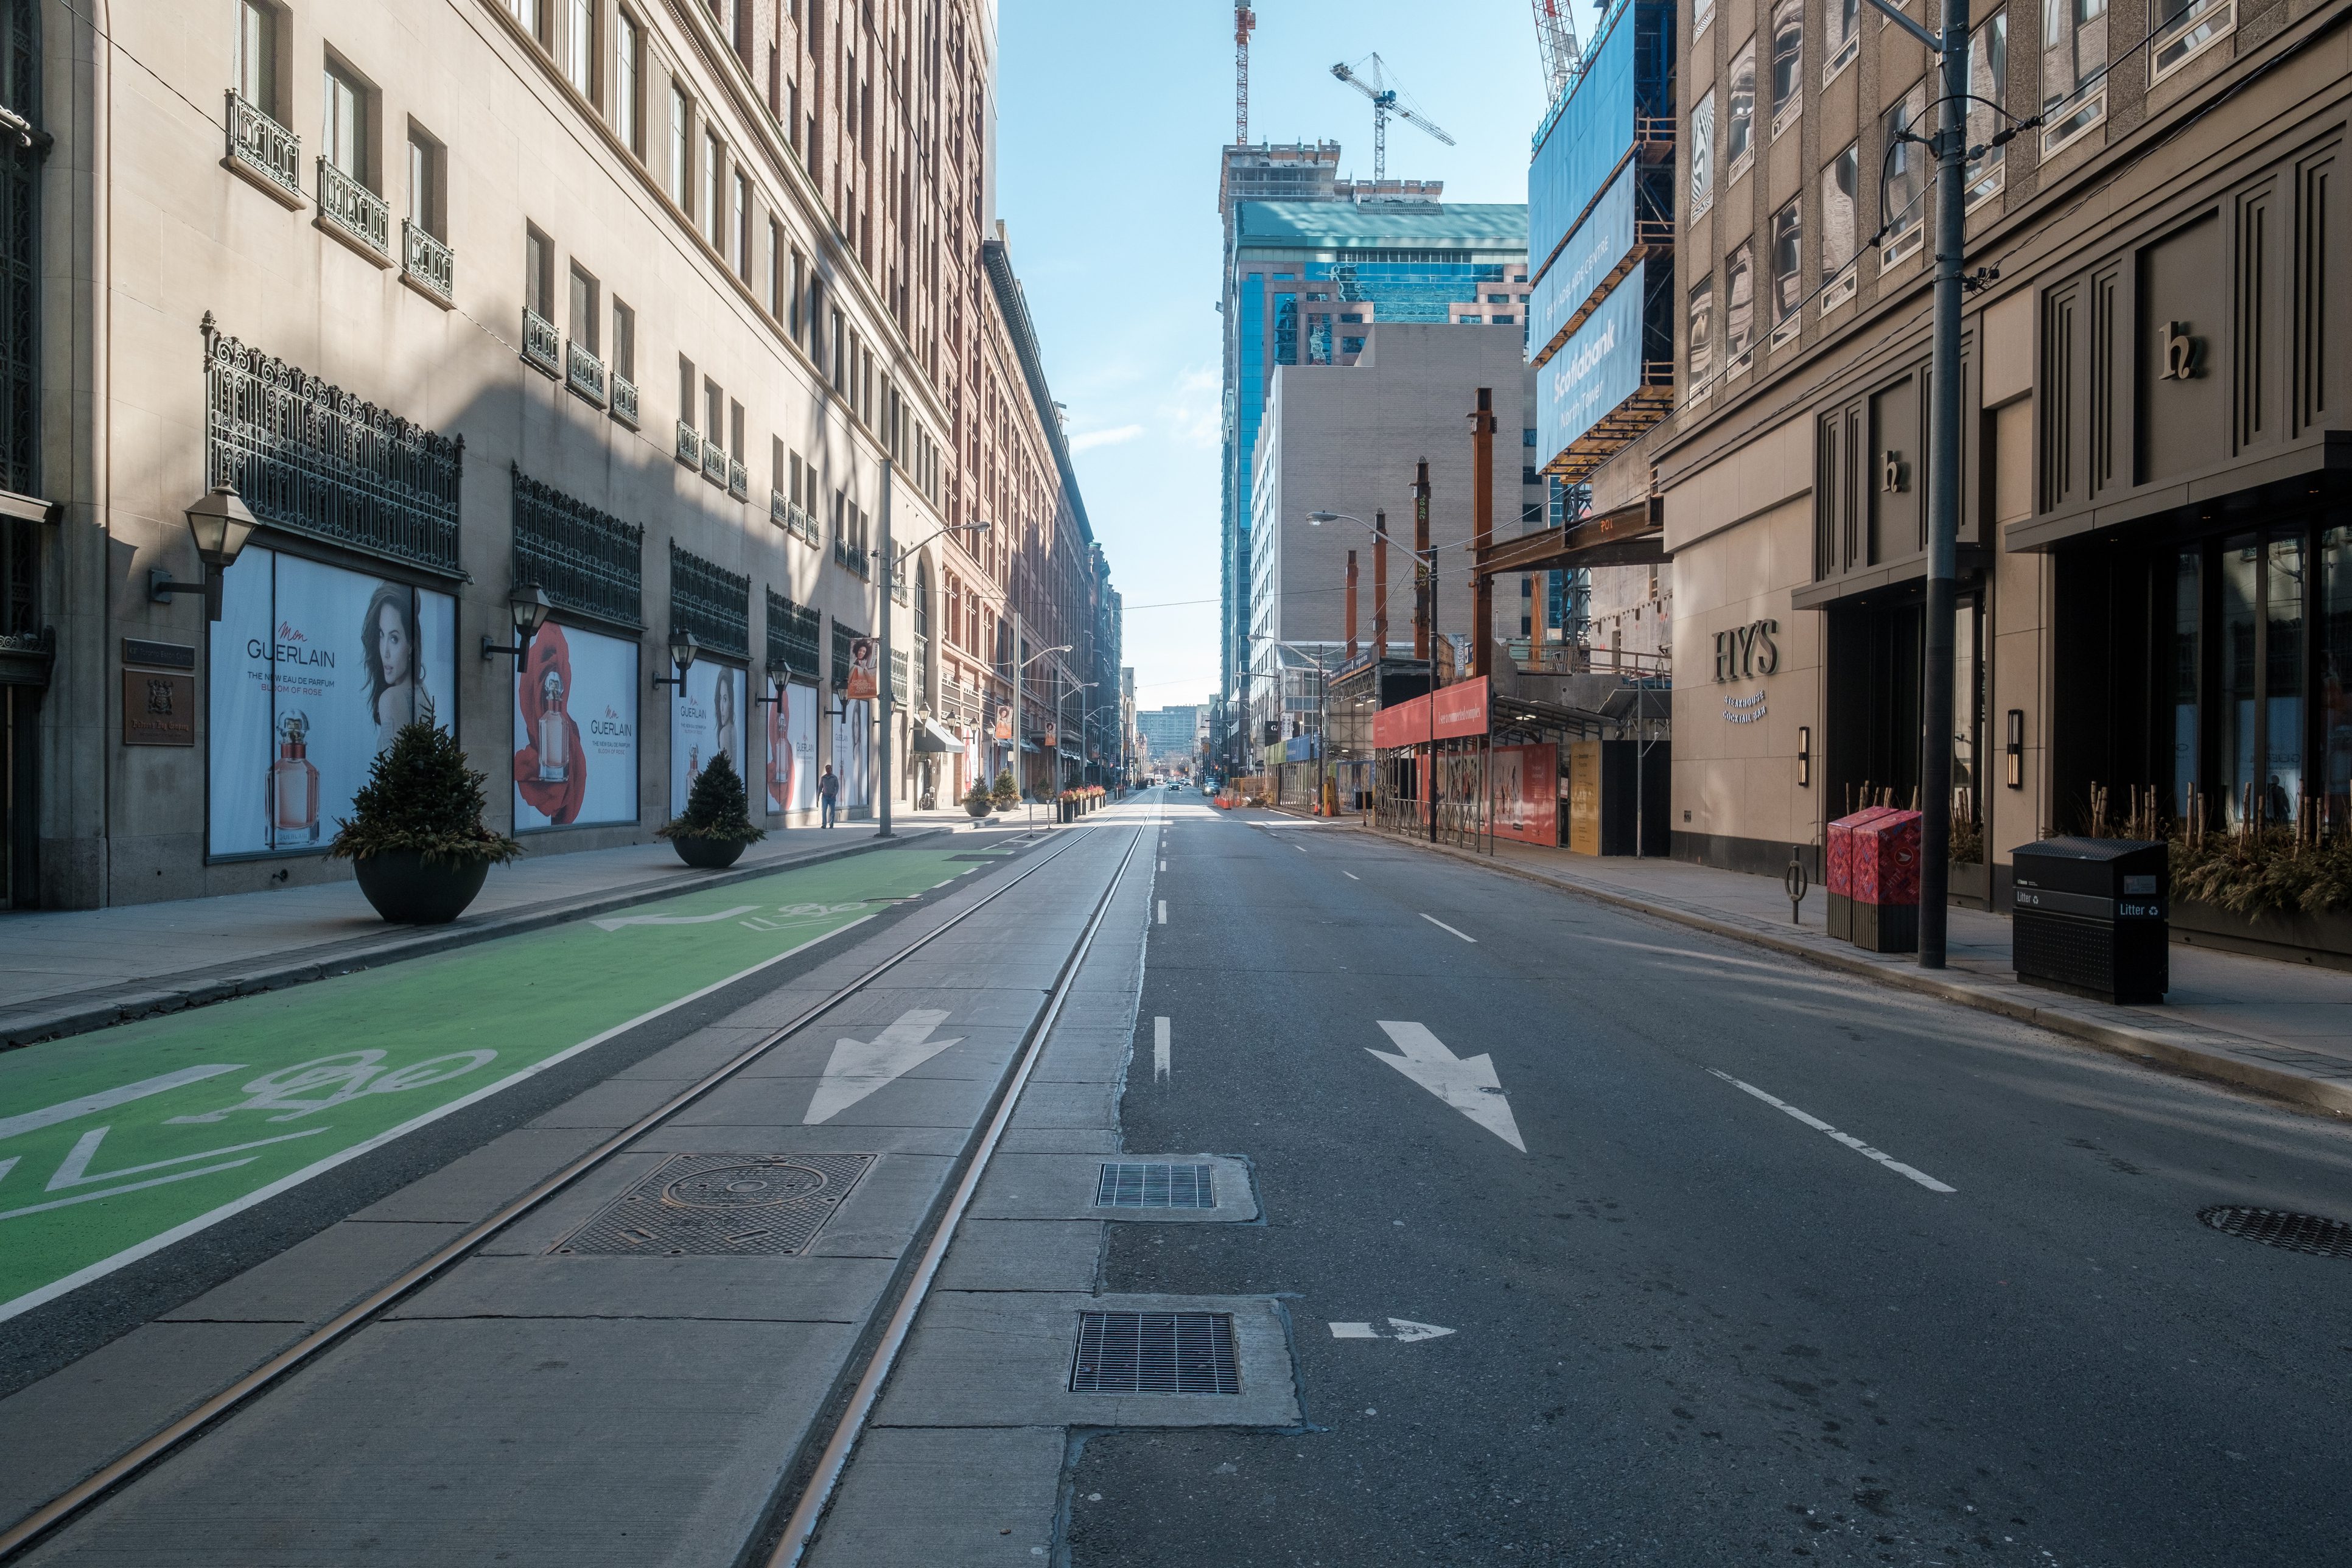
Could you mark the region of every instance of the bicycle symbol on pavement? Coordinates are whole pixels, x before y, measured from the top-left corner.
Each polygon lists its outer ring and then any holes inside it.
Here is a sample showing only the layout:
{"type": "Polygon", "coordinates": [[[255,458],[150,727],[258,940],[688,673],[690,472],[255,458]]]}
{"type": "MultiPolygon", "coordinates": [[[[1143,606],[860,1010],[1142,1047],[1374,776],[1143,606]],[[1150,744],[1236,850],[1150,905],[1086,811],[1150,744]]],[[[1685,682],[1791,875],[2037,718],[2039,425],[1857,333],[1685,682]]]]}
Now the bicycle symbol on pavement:
{"type": "Polygon", "coordinates": [[[402,1092],[442,1082],[478,1069],[497,1058],[496,1050],[482,1049],[449,1054],[387,1071],[381,1065],[387,1053],[381,1049],[364,1049],[326,1057],[267,1074],[244,1085],[247,1100],[209,1112],[169,1118],[172,1124],[220,1122],[237,1111],[268,1111],[270,1122],[289,1121],[347,1103],[364,1095],[402,1092]]]}

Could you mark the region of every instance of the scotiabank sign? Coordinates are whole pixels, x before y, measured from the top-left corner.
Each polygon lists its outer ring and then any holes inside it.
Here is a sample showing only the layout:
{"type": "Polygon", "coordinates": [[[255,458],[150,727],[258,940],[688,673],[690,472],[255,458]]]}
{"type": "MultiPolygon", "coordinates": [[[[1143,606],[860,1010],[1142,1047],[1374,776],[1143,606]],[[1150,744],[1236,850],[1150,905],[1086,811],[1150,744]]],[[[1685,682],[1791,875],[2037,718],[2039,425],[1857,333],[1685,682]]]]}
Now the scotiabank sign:
{"type": "Polygon", "coordinates": [[[1440,689],[1434,695],[1434,715],[1430,696],[1418,697],[1380,710],[1374,717],[1373,740],[1375,748],[1385,750],[1426,743],[1433,737],[1440,740],[1485,735],[1488,731],[1489,681],[1482,677],[1440,689]]]}

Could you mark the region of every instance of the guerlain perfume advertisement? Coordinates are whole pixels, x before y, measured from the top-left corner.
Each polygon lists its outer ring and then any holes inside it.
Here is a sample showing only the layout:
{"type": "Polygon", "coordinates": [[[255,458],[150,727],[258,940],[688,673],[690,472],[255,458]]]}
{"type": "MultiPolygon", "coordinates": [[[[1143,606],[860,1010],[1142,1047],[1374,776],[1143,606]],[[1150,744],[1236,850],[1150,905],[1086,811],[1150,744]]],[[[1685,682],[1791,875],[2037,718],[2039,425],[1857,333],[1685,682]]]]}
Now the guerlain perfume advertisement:
{"type": "Polygon", "coordinates": [[[870,756],[872,738],[873,703],[860,700],[841,703],[844,713],[834,721],[832,763],[840,785],[839,805],[842,809],[870,805],[870,756]]]}
{"type": "Polygon", "coordinates": [[[768,706],[766,791],[770,814],[815,809],[818,766],[816,747],[819,694],[814,687],[793,684],[770,687],[777,700],[768,706]]]}
{"type": "Polygon", "coordinates": [[[416,719],[446,726],[455,720],[455,603],[452,596],[250,546],[226,575],[223,618],[210,626],[209,854],[219,857],[320,850],[331,838],[377,757],[404,725],[416,719]]]}
{"type": "Polygon", "coordinates": [[[703,765],[718,752],[726,751],[739,776],[750,781],[745,760],[745,708],[748,704],[747,672],[703,658],[687,669],[683,687],[672,689],[671,750],[672,815],[683,814],[694,781],[703,765]]]}
{"type": "Polygon", "coordinates": [[[637,817],[637,644],[549,623],[535,635],[516,672],[513,768],[516,831],[562,826],[634,822],[637,817]]]}

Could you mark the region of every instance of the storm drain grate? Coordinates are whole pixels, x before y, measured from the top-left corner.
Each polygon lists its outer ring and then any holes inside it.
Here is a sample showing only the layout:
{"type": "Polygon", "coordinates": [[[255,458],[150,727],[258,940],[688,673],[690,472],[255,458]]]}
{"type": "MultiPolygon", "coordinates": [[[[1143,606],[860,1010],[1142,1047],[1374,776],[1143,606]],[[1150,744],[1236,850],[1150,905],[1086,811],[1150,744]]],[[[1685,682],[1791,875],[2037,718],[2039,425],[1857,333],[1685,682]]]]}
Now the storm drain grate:
{"type": "Polygon", "coordinates": [[[2201,1210],[2198,1217],[2206,1225],[2226,1234],[2314,1256],[2352,1258],[2352,1224],[2322,1216],[2251,1207],[2219,1205],[2201,1210]]]}
{"type": "Polygon", "coordinates": [[[803,1252],[876,1158],[874,1154],[803,1154],[682,1153],[670,1160],[551,1249],[556,1254],[618,1256],[789,1256],[803,1252]]]}
{"type": "Polygon", "coordinates": [[[1216,1207],[1211,1165],[1188,1163],[1102,1163],[1094,1206],[1120,1208],[1209,1209],[1216,1207]]]}
{"type": "Polygon", "coordinates": [[[1238,1369],[1231,1316],[1204,1312],[1082,1312],[1069,1388],[1076,1393],[1238,1394],[1238,1369]]]}

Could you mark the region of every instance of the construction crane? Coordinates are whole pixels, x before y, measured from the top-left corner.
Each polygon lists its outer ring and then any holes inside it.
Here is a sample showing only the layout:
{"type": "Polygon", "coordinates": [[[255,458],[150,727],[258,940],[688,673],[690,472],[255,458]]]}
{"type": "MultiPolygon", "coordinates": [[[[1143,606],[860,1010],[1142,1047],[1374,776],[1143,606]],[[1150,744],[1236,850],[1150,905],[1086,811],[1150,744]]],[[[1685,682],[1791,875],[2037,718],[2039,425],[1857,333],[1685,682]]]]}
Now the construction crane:
{"type": "Polygon", "coordinates": [[[1373,105],[1374,138],[1374,183],[1384,180],[1386,126],[1390,115],[1412,123],[1444,145],[1455,145],[1455,139],[1426,118],[1401,103],[1399,89],[1391,86],[1382,57],[1373,52],[1363,64],[1370,68],[1371,79],[1369,84],[1352,68],[1344,63],[1333,65],[1330,74],[1369,98],[1373,105]]]}
{"type": "Polygon", "coordinates": [[[1547,104],[1556,103],[1578,71],[1581,52],[1573,24],[1570,0],[1530,0],[1548,89],[1547,104]]]}
{"type": "Polygon", "coordinates": [[[1237,4],[1234,8],[1234,40],[1236,51],[1236,145],[1247,146],[1248,142],[1249,38],[1255,26],[1255,12],[1246,5],[1237,4]]]}

